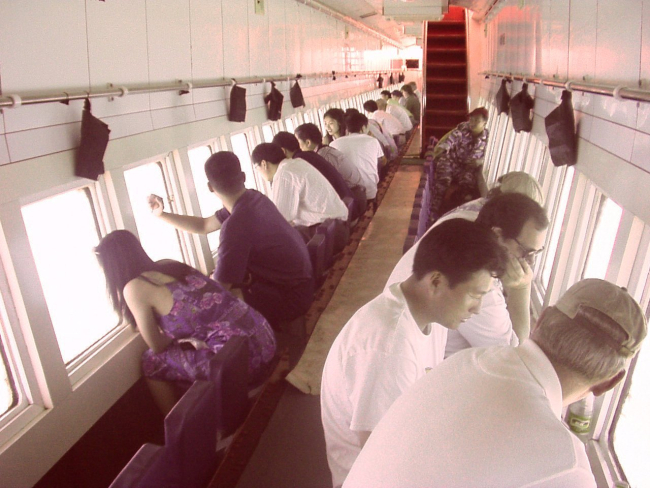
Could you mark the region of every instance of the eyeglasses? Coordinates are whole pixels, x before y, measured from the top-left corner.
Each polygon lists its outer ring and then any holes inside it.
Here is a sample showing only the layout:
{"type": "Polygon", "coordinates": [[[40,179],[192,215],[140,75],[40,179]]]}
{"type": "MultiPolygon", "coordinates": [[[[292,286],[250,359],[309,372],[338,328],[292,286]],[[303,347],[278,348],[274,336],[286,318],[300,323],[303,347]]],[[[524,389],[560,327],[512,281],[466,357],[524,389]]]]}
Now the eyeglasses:
{"type": "Polygon", "coordinates": [[[530,259],[534,258],[538,255],[544,250],[544,246],[543,245],[540,249],[534,250],[536,249],[529,249],[526,247],[520,242],[519,242],[517,238],[512,239],[516,242],[520,249],[523,253],[523,258],[526,259],[530,259]]]}

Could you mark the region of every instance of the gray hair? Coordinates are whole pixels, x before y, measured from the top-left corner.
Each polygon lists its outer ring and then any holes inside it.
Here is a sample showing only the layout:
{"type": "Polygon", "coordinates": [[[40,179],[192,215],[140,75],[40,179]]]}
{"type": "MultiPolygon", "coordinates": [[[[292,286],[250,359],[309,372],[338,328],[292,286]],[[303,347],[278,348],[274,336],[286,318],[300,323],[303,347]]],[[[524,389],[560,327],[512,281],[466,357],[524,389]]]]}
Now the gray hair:
{"type": "Polygon", "coordinates": [[[611,378],[625,368],[627,358],[619,352],[621,342],[626,339],[626,335],[619,325],[604,314],[592,308],[582,306],[573,320],[555,307],[547,307],[531,335],[531,339],[538,345],[553,364],[562,366],[578,374],[590,382],[594,384],[611,378]]]}

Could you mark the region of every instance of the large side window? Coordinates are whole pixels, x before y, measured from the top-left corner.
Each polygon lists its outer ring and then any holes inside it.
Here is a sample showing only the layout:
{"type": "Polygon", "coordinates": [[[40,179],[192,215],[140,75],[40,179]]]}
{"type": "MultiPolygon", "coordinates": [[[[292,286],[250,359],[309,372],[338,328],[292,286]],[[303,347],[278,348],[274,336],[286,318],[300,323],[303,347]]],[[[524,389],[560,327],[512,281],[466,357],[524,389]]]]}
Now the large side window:
{"type": "Polygon", "coordinates": [[[257,182],[250,155],[250,150],[246,133],[238,133],[230,136],[233,151],[239,159],[242,170],[246,176],[245,185],[247,188],[254,189],[260,188],[257,182]]]}
{"type": "Polygon", "coordinates": [[[266,124],[262,125],[262,132],[264,140],[264,142],[270,143],[273,139],[274,135],[272,127],[270,124],[266,124]]]}
{"type": "Polygon", "coordinates": [[[162,259],[173,259],[179,261],[184,261],[181,249],[180,237],[178,231],[171,226],[157,219],[152,217],[147,201],[148,195],[155,194],[163,198],[167,210],[171,205],[171,195],[163,173],[162,162],[159,161],[138,166],[123,172],[140,241],[147,254],[155,261],[162,259]]]}
{"type": "Polygon", "coordinates": [[[9,367],[9,361],[4,333],[5,328],[4,311],[4,305],[0,297],[0,317],[0,417],[6,413],[11,408],[15,406],[18,401],[18,395],[16,390],[15,381],[9,367]]]}
{"type": "Polygon", "coordinates": [[[285,125],[287,132],[293,133],[295,128],[294,123],[291,117],[289,117],[285,119],[285,125]]]}
{"type": "Polygon", "coordinates": [[[93,250],[100,238],[98,219],[92,204],[90,189],[84,188],[57,195],[23,206],[22,213],[30,245],[54,330],[64,362],[68,364],[105,335],[117,325],[117,319],[107,299],[105,280],[93,250]]]}
{"type": "Polygon", "coordinates": [[[583,278],[597,278],[604,279],[606,274],[622,215],[622,208],[608,198],[603,196],[601,199],[593,237],[591,241],[583,274],[583,278]]]}
{"type": "MultiPolygon", "coordinates": [[[[197,198],[199,203],[200,211],[202,217],[207,217],[215,214],[215,212],[223,207],[222,203],[215,193],[210,192],[208,188],[208,181],[204,169],[205,162],[212,153],[210,146],[201,146],[188,150],[188,155],[197,198]]],[[[220,231],[209,233],[207,236],[211,252],[215,253],[219,244],[219,235],[220,231]]]]}

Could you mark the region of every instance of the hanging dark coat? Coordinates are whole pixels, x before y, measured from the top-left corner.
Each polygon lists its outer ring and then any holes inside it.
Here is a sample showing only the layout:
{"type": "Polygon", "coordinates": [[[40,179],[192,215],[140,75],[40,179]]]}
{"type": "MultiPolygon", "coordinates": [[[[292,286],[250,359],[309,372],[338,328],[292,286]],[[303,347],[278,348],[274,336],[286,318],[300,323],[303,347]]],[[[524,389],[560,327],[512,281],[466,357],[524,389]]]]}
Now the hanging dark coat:
{"type": "Polygon", "coordinates": [[[510,112],[514,130],[518,132],[522,131],[527,132],[531,132],[533,121],[533,115],[532,110],[534,106],[534,101],[528,92],[528,83],[523,83],[521,91],[513,97],[510,102],[510,112]]]}
{"type": "Polygon", "coordinates": [[[270,93],[265,96],[264,100],[267,105],[268,113],[268,119],[273,121],[281,119],[281,114],[283,101],[284,97],[282,93],[277,89],[275,83],[271,82],[272,87],[270,93]]]}
{"type": "Polygon", "coordinates": [[[495,104],[497,108],[497,114],[508,113],[509,109],[510,97],[506,86],[507,80],[503,79],[501,83],[501,86],[497,92],[495,98],[495,104]]]}
{"type": "Polygon", "coordinates": [[[301,89],[301,88],[297,80],[296,81],[290,90],[290,100],[293,108],[304,107],[305,103],[301,89]]]}
{"type": "Polygon", "coordinates": [[[99,175],[105,172],[103,159],[109,139],[110,130],[107,124],[92,115],[90,101],[86,99],[82,115],[81,132],[81,139],[80,146],[77,152],[75,167],[75,175],[81,177],[88,178],[96,181],[99,175]]]}
{"type": "Polygon", "coordinates": [[[570,165],[574,165],[577,160],[575,121],[572,103],[572,96],[570,91],[563,90],[560,105],[552,111],[545,119],[545,126],[549,141],[548,146],[552,161],[555,166],[570,165]]]}
{"type": "Polygon", "coordinates": [[[383,83],[384,79],[380,74],[379,77],[377,79],[378,87],[379,89],[383,88],[383,83]]]}
{"type": "Polygon", "coordinates": [[[237,85],[231,87],[230,98],[230,105],[229,109],[228,120],[236,122],[244,122],[246,115],[246,89],[237,85]]]}

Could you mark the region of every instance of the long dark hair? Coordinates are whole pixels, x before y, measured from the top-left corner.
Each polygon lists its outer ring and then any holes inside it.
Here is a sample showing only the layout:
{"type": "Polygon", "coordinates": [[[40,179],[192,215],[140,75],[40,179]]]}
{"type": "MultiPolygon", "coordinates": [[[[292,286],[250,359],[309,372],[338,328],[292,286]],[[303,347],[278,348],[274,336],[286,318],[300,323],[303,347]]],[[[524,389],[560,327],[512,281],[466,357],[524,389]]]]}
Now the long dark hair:
{"type": "MultiPolygon", "coordinates": [[[[339,137],[346,135],[347,131],[345,120],[345,113],[342,109],[336,108],[331,108],[324,113],[323,118],[327,117],[336,120],[339,126],[339,137]]],[[[324,135],[325,139],[328,144],[334,139],[325,130],[324,135]]]]}
{"type": "Polygon", "coordinates": [[[172,260],[166,260],[155,262],[147,255],[137,238],[131,232],[124,230],[117,230],[110,233],[103,238],[95,249],[96,255],[105,275],[108,294],[114,309],[118,315],[122,324],[125,319],[135,326],[134,318],[124,299],[123,290],[127,283],[147,271],[156,271],[184,282],[186,277],[196,271],[188,265],[172,260]]]}

